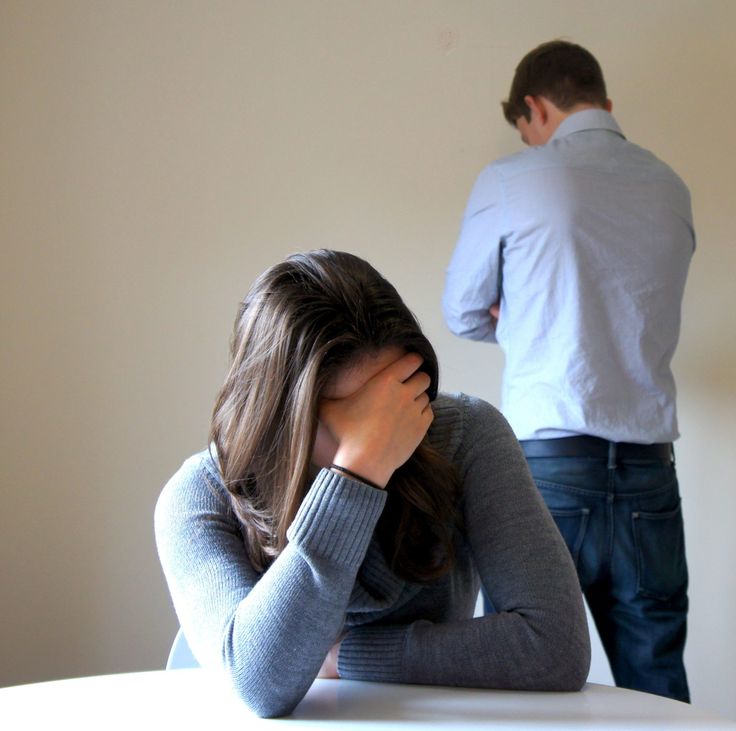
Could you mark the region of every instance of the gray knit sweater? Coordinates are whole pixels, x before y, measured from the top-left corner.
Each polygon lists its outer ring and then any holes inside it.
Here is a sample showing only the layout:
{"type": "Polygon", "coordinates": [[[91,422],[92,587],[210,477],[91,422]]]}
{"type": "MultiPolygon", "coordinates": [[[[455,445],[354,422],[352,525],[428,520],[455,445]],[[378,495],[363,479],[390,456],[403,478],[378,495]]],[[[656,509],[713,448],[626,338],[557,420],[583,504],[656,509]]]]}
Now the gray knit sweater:
{"type": "Polygon", "coordinates": [[[534,485],[519,446],[504,418],[489,404],[469,397],[441,395],[434,404],[435,418],[428,436],[458,466],[463,482],[460,508],[465,526],[456,541],[457,561],[452,571],[429,585],[415,585],[396,576],[387,566],[373,533],[387,497],[385,492],[325,470],[319,471],[288,531],[289,544],[266,572],[260,575],[252,567],[215,465],[206,451],[188,459],[163,489],[156,508],[155,527],[159,554],[179,621],[196,657],[203,666],[224,669],[241,699],[260,716],[278,716],[290,713],[307,692],[332,644],[344,633],[337,668],[342,679],[532,690],[578,690],[586,680],[590,658],[589,637],[578,581],[570,556],[534,485]],[[472,618],[481,581],[497,612],[472,618]]]}

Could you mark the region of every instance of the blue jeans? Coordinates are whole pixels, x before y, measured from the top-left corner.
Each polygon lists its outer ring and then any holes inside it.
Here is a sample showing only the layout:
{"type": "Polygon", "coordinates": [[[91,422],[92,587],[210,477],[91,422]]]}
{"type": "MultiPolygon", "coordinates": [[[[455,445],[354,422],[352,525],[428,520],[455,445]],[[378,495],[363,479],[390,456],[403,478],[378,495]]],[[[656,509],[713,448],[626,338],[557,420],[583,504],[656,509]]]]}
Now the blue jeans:
{"type": "Polygon", "coordinates": [[[619,460],[610,465],[603,459],[587,457],[538,457],[527,459],[535,481],[573,557],[583,591],[608,658],[616,685],[690,702],[690,694],[682,658],[687,630],[687,567],[680,495],[674,462],[655,459],[619,460]]]}
{"type": "Polygon", "coordinates": [[[689,702],[689,691],[683,660],[686,631],[688,577],[679,490],[674,462],[656,459],[618,460],[610,466],[605,459],[589,457],[531,457],[528,461],[534,479],[572,555],[584,593],[608,658],[616,685],[689,702]]]}

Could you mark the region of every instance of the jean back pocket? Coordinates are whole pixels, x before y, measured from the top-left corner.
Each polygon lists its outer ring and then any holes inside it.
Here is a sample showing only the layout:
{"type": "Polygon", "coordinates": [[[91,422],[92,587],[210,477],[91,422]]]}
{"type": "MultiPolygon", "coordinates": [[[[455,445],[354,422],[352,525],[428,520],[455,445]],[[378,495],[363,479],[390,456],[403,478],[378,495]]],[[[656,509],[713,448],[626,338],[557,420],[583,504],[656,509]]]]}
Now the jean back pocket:
{"type": "Polygon", "coordinates": [[[638,579],[638,591],[640,595],[662,601],[668,601],[676,595],[686,592],[688,579],[685,551],[683,522],[680,504],[673,510],[665,512],[632,512],[632,527],[636,547],[638,579]]]}
{"type": "Polygon", "coordinates": [[[550,508],[550,512],[569,550],[577,570],[580,552],[587,528],[590,510],[586,508],[574,508],[570,509],[550,508]]]}

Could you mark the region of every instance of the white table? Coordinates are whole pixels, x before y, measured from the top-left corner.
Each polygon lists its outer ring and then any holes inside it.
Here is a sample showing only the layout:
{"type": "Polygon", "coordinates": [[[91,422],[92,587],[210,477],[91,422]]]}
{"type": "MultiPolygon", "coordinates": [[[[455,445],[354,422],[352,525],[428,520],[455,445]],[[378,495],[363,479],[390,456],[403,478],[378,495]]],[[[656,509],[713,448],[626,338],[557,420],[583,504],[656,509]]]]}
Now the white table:
{"type": "Polygon", "coordinates": [[[348,729],[352,731],[406,731],[410,729],[452,729],[537,730],[623,729],[630,731],[659,729],[697,731],[701,729],[736,731],[736,722],[720,719],[687,705],[650,695],[589,683],[581,693],[541,693],[479,690],[369,683],[341,680],[317,680],[292,716],[282,719],[260,719],[251,714],[229,690],[220,677],[200,669],[109,675],[0,688],[0,727],[5,731],[45,729],[104,729],[228,731],[232,729],[348,729]]]}

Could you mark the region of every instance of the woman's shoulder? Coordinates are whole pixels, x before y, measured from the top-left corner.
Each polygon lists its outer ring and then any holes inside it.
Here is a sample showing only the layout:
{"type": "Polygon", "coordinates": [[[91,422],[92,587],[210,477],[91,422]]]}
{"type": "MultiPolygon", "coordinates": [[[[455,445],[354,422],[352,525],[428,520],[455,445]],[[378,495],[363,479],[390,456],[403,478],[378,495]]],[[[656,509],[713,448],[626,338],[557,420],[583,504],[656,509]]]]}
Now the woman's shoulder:
{"type": "Polygon", "coordinates": [[[478,445],[482,445],[486,448],[501,439],[513,438],[511,427],[498,409],[482,399],[463,393],[440,393],[432,404],[434,419],[428,433],[430,444],[441,452],[449,459],[455,461],[463,461],[468,452],[478,445]]]}
{"type": "Polygon", "coordinates": [[[226,493],[219,476],[219,472],[210,450],[203,450],[185,460],[163,488],[156,504],[156,516],[157,520],[167,515],[187,513],[206,506],[210,510],[215,509],[228,510],[228,502],[226,493]]]}
{"type": "Polygon", "coordinates": [[[433,428],[439,427],[460,429],[464,430],[482,428],[500,429],[504,431],[509,428],[508,422],[497,408],[483,399],[464,393],[450,393],[440,392],[432,405],[435,416],[433,428]]]}

